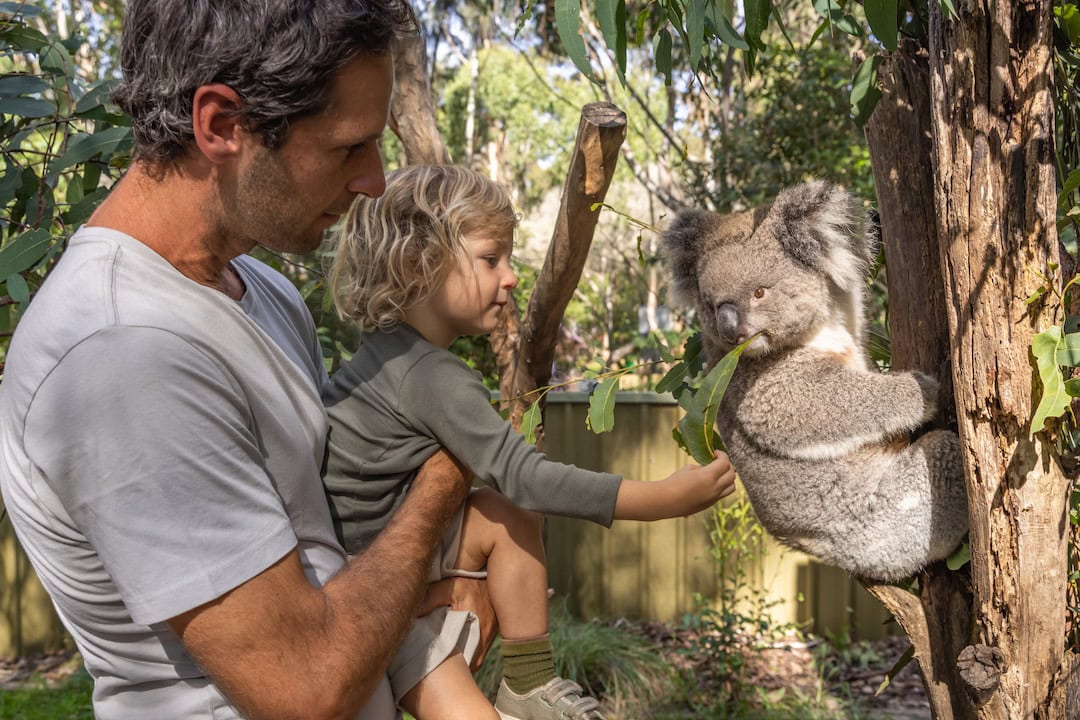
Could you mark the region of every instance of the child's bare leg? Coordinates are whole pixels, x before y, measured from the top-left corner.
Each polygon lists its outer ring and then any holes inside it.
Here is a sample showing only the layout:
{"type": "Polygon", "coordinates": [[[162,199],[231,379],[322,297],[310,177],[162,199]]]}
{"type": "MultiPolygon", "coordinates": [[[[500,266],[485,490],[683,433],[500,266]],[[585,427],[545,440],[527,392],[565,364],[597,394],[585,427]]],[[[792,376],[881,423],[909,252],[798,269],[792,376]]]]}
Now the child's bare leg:
{"type": "Polygon", "coordinates": [[[494,708],[476,684],[461,653],[454,653],[410,690],[401,700],[401,706],[417,720],[499,720],[494,708]]]}
{"type": "Polygon", "coordinates": [[[456,567],[463,570],[488,569],[488,588],[502,637],[507,641],[537,638],[548,633],[547,594],[547,576],[539,515],[519,508],[501,495],[484,487],[471,493],[466,506],[456,567]]]}

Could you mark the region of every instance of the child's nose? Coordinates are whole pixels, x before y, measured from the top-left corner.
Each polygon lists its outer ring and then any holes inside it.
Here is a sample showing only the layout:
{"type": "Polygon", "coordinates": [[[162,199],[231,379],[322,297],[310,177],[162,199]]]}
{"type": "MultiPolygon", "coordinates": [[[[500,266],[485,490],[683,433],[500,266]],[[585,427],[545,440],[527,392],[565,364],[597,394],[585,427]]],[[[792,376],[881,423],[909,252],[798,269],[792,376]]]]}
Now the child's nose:
{"type": "Polygon", "coordinates": [[[514,272],[510,271],[504,280],[503,285],[509,289],[515,288],[518,283],[518,278],[514,272]]]}

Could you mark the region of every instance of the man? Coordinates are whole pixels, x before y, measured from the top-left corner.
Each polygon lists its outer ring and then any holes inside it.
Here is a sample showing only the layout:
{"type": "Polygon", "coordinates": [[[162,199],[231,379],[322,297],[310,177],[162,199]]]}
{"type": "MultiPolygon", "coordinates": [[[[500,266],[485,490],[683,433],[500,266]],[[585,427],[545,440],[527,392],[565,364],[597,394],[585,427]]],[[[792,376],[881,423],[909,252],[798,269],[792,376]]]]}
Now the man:
{"type": "Polygon", "coordinates": [[[377,142],[386,122],[391,92],[393,38],[415,30],[415,19],[404,0],[130,0],[122,44],[123,81],[114,98],[132,116],[136,151],[131,168],[69,246],[22,321],[12,342],[0,397],[0,486],[18,536],[95,678],[94,705],[99,718],[299,718],[394,717],[383,671],[417,610],[433,548],[469,488],[464,474],[446,455],[432,458],[390,526],[368,551],[347,564],[335,537],[319,480],[328,427],[318,392],[326,379],[313,324],[297,292],[284,278],[244,254],[256,245],[283,252],[309,252],[357,194],[378,196],[385,186],[377,142]]]}

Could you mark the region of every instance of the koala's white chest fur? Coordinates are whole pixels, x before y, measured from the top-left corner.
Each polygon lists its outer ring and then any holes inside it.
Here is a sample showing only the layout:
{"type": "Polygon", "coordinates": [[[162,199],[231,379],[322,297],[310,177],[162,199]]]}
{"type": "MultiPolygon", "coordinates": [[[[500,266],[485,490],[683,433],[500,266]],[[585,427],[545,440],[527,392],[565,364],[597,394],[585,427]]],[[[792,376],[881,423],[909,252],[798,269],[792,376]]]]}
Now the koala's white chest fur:
{"type": "Polygon", "coordinates": [[[834,320],[821,328],[810,340],[806,345],[807,348],[840,357],[845,365],[853,369],[863,370],[867,369],[866,362],[861,348],[847,327],[840,322],[834,320]]]}

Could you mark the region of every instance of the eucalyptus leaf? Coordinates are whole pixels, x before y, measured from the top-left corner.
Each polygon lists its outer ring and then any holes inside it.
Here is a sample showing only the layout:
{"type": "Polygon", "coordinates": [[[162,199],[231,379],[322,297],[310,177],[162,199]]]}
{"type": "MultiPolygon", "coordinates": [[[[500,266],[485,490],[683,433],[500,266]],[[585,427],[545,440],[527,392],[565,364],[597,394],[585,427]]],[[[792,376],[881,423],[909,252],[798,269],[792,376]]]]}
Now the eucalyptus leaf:
{"type": "Polygon", "coordinates": [[[758,337],[754,335],[725,355],[708,373],[698,388],[687,412],[684,425],[680,425],[683,438],[695,461],[703,465],[713,461],[715,451],[724,449],[722,443],[714,428],[721,402],[743,351],[758,337]]]}
{"type": "Polygon", "coordinates": [[[6,206],[11,200],[15,198],[16,193],[22,183],[22,175],[23,169],[20,165],[10,164],[5,168],[4,173],[0,178],[0,207],[6,206]]]}
{"type": "Polygon", "coordinates": [[[659,31],[653,40],[653,48],[654,60],[657,70],[665,77],[665,85],[669,87],[672,85],[672,39],[671,35],[665,27],[659,31]]]}
{"type": "Polygon", "coordinates": [[[813,0],[813,5],[818,14],[824,18],[834,27],[848,35],[857,36],[862,35],[861,30],[858,25],[850,15],[844,13],[842,8],[838,0],[813,0]]]}
{"type": "Polygon", "coordinates": [[[12,49],[17,51],[38,52],[50,42],[40,31],[20,25],[14,25],[0,31],[0,49],[12,49]]]}
{"type": "Polygon", "coordinates": [[[568,55],[580,72],[591,80],[593,76],[592,69],[587,57],[584,41],[580,33],[580,19],[581,5],[580,0],[555,0],[555,9],[556,25],[559,37],[568,55]]]}
{"type": "Polygon", "coordinates": [[[22,313],[30,299],[29,288],[25,279],[21,274],[15,273],[8,276],[6,280],[6,287],[8,296],[17,303],[22,313]]]}
{"type": "Polygon", "coordinates": [[[126,127],[110,127],[92,135],[80,134],[69,144],[66,152],[49,165],[48,174],[54,176],[69,167],[86,161],[100,154],[105,161],[122,148],[127,149],[131,144],[131,129],[126,127]]]}
{"type": "Polygon", "coordinates": [[[963,542],[946,560],[946,564],[949,570],[954,571],[958,570],[970,561],[971,557],[970,546],[969,542],[963,542]]]}
{"type": "Polygon", "coordinates": [[[536,429],[541,424],[542,416],[538,400],[532,403],[523,415],[519,430],[525,438],[526,442],[532,444],[536,444],[536,429]]]}
{"type": "Polygon", "coordinates": [[[686,0],[686,32],[688,41],[689,59],[689,65],[692,70],[697,68],[702,56],[704,43],[706,12],[706,0],[686,0]]]}
{"type": "Polygon", "coordinates": [[[1063,416],[1072,401],[1065,387],[1065,381],[1058,360],[1058,351],[1064,342],[1060,327],[1054,326],[1036,335],[1032,341],[1031,352],[1035,359],[1041,385],[1041,397],[1032,419],[1028,437],[1032,439],[1035,433],[1043,430],[1046,420],[1063,416]]]}
{"type": "Polygon", "coordinates": [[[860,127],[864,125],[871,115],[882,94],[877,87],[878,69],[883,59],[880,55],[873,55],[866,58],[860,65],[854,79],[850,98],[852,113],[856,122],[860,127]]]}
{"type": "Polygon", "coordinates": [[[654,389],[658,393],[672,392],[676,388],[682,385],[684,379],[686,378],[688,366],[685,362],[679,362],[674,365],[671,368],[657,384],[654,389]]]}
{"type": "Polygon", "coordinates": [[[607,47],[614,52],[618,71],[620,78],[624,78],[626,65],[626,47],[627,43],[626,28],[626,11],[625,0],[595,0],[593,10],[601,29],[607,47]]]}
{"type": "Polygon", "coordinates": [[[107,79],[94,84],[86,91],[76,104],[75,109],[76,114],[81,114],[86,113],[95,108],[103,106],[108,102],[109,94],[119,81],[112,79],[107,79]]]}
{"type": "Polygon", "coordinates": [[[1058,349],[1056,360],[1058,364],[1070,367],[1080,367],[1080,332],[1074,332],[1065,335],[1058,349]]]}
{"type": "Polygon", "coordinates": [[[8,98],[23,95],[32,95],[51,90],[51,85],[39,76],[22,74],[11,74],[0,76],[0,98],[8,98]]]}
{"type": "Polygon", "coordinates": [[[46,254],[52,242],[52,237],[47,229],[37,228],[24,232],[17,236],[9,243],[0,249],[0,277],[7,277],[25,271],[31,267],[46,254]]]}
{"type": "Polygon", "coordinates": [[[886,674],[876,691],[875,696],[879,695],[885,690],[900,671],[909,664],[914,657],[915,651],[914,646],[909,646],[907,650],[903,653],[890,670],[886,674]]]}
{"type": "Polygon", "coordinates": [[[31,119],[46,117],[56,112],[56,105],[52,102],[36,98],[18,97],[7,97],[0,100],[0,113],[13,116],[31,119]]]}
{"type": "Polygon", "coordinates": [[[772,0],[746,0],[744,4],[745,16],[745,39],[753,47],[764,48],[761,38],[768,24],[768,20],[772,10],[772,0]]]}
{"type": "Polygon", "coordinates": [[[57,42],[52,42],[39,54],[39,63],[42,71],[65,77],[72,77],[75,73],[74,63],[68,50],[61,44],[57,42]]]}
{"type": "Polygon", "coordinates": [[[614,417],[615,395],[619,385],[619,375],[607,379],[593,388],[589,396],[589,406],[587,418],[587,427],[594,433],[598,434],[610,431],[614,428],[614,417]]]}
{"type": "Polygon", "coordinates": [[[1072,193],[1080,187],[1080,168],[1077,168],[1068,175],[1059,194],[1058,203],[1060,208],[1064,210],[1068,209],[1069,205],[1068,201],[1072,193]]]}
{"type": "Polygon", "coordinates": [[[864,0],[863,5],[868,24],[875,37],[890,51],[896,51],[899,31],[897,0],[864,0]]]}
{"type": "Polygon", "coordinates": [[[85,195],[68,209],[61,214],[61,218],[69,225],[76,226],[83,224],[106,197],[109,192],[109,188],[99,188],[85,195]]]}
{"type": "Polygon", "coordinates": [[[713,5],[714,11],[711,17],[712,28],[717,37],[725,44],[743,51],[749,50],[749,45],[733,26],[730,20],[717,5],[713,5]]]}
{"type": "Polygon", "coordinates": [[[0,14],[16,16],[17,15],[26,18],[39,16],[43,9],[25,0],[11,0],[13,1],[0,2],[0,14]]]}

